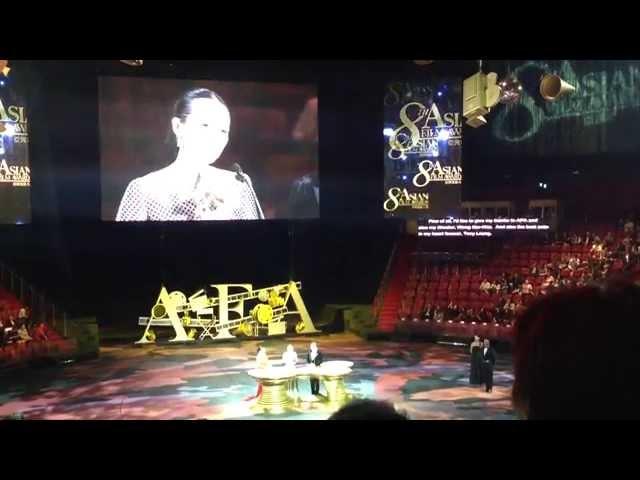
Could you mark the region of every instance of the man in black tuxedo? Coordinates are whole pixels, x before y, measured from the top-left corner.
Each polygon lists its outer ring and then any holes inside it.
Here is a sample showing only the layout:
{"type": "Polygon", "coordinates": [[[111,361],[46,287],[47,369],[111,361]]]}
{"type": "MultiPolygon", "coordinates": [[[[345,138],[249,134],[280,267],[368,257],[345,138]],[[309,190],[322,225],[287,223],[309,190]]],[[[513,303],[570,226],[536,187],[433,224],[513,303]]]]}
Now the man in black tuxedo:
{"type": "MultiPolygon", "coordinates": [[[[307,356],[307,363],[312,363],[317,366],[321,365],[323,361],[322,353],[318,350],[316,342],[312,342],[307,356]]],[[[318,396],[320,387],[320,380],[316,377],[312,376],[310,379],[311,389],[311,393],[318,396]]]]}
{"type": "Polygon", "coordinates": [[[319,183],[317,173],[312,173],[295,180],[290,190],[289,199],[289,218],[315,218],[319,216],[319,183]]]}
{"type": "Polygon", "coordinates": [[[482,363],[483,378],[484,382],[486,386],[486,392],[491,392],[493,385],[493,369],[496,362],[495,351],[491,348],[489,339],[485,339],[483,348],[482,353],[483,365],[482,363]]]}

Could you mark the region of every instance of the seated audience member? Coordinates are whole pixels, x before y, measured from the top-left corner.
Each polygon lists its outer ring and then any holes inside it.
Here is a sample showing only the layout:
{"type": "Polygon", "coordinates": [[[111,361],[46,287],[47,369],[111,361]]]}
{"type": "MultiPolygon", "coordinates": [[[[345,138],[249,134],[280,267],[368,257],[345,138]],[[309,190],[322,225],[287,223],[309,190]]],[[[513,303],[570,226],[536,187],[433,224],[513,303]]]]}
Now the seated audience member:
{"type": "Polygon", "coordinates": [[[436,307],[433,318],[434,321],[440,323],[444,320],[444,314],[443,310],[439,307],[436,307]]]}
{"type": "Polygon", "coordinates": [[[35,330],[34,328],[33,339],[36,341],[47,341],[48,339],[46,325],[44,322],[40,322],[40,323],[36,325],[35,330]]]}
{"type": "Polygon", "coordinates": [[[469,323],[473,321],[475,321],[476,315],[473,308],[467,308],[466,312],[463,311],[464,313],[460,321],[467,323],[469,323]]]}
{"type": "Polygon", "coordinates": [[[448,304],[447,311],[446,320],[452,320],[459,316],[460,311],[458,306],[452,301],[448,304]]]}
{"type": "Polygon", "coordinates": [[[428,304],[424,311],[423,312],[422,318],[424,321],[428,321],[432,320],[433,316],[433,308],[431,304],[428,304]]]}
{"type": "Polygon", "coordinates": [[[634,226],[635,228],[634,222],[630,219],[625,223],[624,228],[624,232],[627,233],[632,233],[634,230],[634,226]]]}
{"type": "Polygon", "coordinates": [[[613,281],[601,286],[589,286],[578,289],[561,291],[535,303],[520,317],[515,327],[514,371],[515,380],[512,393],[515,408],[527,419],[640,419],[640,391],[633,386],[640,376],[640,323],[636,320],[640,307],[640,287],[629,282],[613,281]]]}
{"type": "Polygon", "coordinates": [[[9,314],[6,319],[4,323],[4,340],[5,344],[13,343],[18,341],[19,337],[17,325],[14,318],[13,314],[9,314]]]}
{"type": "Polygon", "coordinates": [[[555,282],[555,279],[553,275],[548,275],[542,283],[542,288],[546,289],[550,286],[555,282]]]}
{"type": "Polygon", "coordinates": [[[613,245],[614,241],[614,238],[612,232],[608,232],[604,239],[604,243],[607,248],[609,248],[613,245]]]}
{"type": "Polygon", "coordinates": [[[29,333],[25,324],[24,323],[18,328],[17,332],[18,340],[21,342],[28,342],[32,340],[32,338],[29,334],[29,333]]]}
{"type": "Polygon", "coordinates": [[[524,295],[531,295],[533,292],[533,285],[529,282],[528,278],[522,285],[521,289],[521,293],[524,295]]]}
{"type": "Polygon", "coordinates": [[[367,399],[361,399],[352,401],[341,408],[329,417],[329,420],[371,420],[375,421],[382,420],[408,420],[407,416],[396,411],[395,407],[391,403],[367,399]]]}
{"type": "Polygon", "coordinates": [[[491,287],[491,283],[486,279],[484,279],[481,283],[479,288],[481,292],[488,294],[491,287]]]}
{"type": "Polygon", "coordinates": [[[18,316],[18,321],[21,325],[25,323],[26,329],[30,328],[28,315],[27,313],[27,309],[23,307],[19,309],[18,316]]]}

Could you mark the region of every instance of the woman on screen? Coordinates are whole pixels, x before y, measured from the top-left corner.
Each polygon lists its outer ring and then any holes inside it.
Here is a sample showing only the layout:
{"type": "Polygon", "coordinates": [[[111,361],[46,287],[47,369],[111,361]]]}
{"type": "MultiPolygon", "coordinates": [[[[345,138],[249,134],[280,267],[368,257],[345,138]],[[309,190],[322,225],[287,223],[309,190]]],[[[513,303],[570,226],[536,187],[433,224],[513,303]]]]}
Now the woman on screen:
{"type": "Polygon", "coordinates": [[[223,100],[211,90],[200,88],[186,92],[176,103],[171,124],[178,148],[176,160],[167,167],[132,180],[127,187],[117,212],[116,221],[149,221],[212,220],[251,219],[264,218],[249,177],[236,165],[236,173],[211,166],[220,156],[228,143],[231,119],[229,110],[223,100]]]}

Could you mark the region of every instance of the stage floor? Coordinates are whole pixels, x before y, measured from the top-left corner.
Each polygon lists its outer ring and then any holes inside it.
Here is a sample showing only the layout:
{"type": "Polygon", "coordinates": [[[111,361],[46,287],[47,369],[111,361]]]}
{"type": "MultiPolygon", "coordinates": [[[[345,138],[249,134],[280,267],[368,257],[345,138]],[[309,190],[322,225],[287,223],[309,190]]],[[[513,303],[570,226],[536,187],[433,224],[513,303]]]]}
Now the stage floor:
{"type": "MultiPolygon", "coordinates": [[[[244,399],[256,393],[256,382],[246,372],[253,367],[257,345],[265,345],[271,359],[279,356],[287,343],[293,343],[300,357],[304,354],[311,340],[317,341],[327,360],[354,360],[353,373],[346,378],[347,389],[358,396],[391,401],[413,419],[516,419],[509,399],[513,379],[510,354],[499,354],[495,370],[493,393],[485,393],[483,386],[471,386],[468,381],[469,359],[466,348],[415,342],[368,342],[350,333],[334,335],[182,346],[175,345],[138,347],[130,344],[103,346],[99,358],[67,365],[0,373],[0,418],[21,412],[25,419],[140,420],[196,419],[326,419],[330,413],[318,411],[277,415],[254,415],[251,410],[252,402],[244,399]]],[[[309,394],[308,381],[300,381],[302,394],[309,394]]]]}

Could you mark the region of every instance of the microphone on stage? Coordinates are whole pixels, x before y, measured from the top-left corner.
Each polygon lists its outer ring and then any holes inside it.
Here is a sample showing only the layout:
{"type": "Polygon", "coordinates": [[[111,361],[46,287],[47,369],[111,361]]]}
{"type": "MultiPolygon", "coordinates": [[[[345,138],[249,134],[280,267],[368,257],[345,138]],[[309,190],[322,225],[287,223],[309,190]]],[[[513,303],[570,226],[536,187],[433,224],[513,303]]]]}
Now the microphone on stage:
{"type": "Polygon", "coordinates": [[[236,173],[236,179],[241,182],[243,182],[247,184],[251,193],[252,198],[255,203],[258,213],[260,220],[265,218],[259,202],[256,195],[251,183],[247,176],[244,174],[242,169],[238,163],[233,163],[232,168],[236,173]]]}
{"type": "Polygon", "coordinates": [[[233,163],[232,168],[236,173],[236,179],[239,181],[244,182],[247,180],[244,178],[244,174],[243,171],[241,167],[238,163],[233,163]]]}

